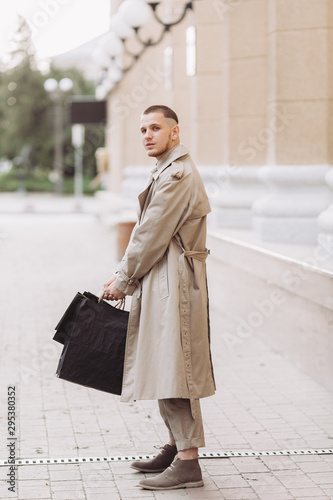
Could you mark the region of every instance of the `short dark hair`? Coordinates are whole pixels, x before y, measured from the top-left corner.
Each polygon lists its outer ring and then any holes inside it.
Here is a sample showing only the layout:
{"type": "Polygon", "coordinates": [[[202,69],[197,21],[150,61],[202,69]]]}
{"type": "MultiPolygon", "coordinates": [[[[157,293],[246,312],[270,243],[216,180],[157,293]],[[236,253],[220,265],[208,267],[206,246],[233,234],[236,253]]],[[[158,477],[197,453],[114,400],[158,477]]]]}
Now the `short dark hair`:
{"type": "Polygon", "coordinates": [[[163,105],[153,105],[149,107],[143,112],[143,116],[152,113],[159,112],[163,114],[165,118],[170,118],[175,120],[177,124],[179,120],[177,115],[172,109],[167,106],[163,105]]]}

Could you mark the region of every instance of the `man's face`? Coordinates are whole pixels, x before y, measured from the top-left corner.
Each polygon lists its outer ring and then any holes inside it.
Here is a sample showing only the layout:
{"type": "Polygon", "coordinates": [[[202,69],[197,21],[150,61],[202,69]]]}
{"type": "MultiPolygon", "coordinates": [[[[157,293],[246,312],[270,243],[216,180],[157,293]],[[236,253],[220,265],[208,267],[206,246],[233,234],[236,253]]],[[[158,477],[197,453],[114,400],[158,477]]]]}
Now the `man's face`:
{"type": "Polygon", "coordinates": [[[142,141],[143,145],[147,152],[148,156],[154,157],[158,160],[168,151],[177,144],[179,143],[179,129],[175,120],[164,117],[163,113],[158,112],[145,115],[142,115],[141,120],[141,129],[140,127],[142,141]]]}

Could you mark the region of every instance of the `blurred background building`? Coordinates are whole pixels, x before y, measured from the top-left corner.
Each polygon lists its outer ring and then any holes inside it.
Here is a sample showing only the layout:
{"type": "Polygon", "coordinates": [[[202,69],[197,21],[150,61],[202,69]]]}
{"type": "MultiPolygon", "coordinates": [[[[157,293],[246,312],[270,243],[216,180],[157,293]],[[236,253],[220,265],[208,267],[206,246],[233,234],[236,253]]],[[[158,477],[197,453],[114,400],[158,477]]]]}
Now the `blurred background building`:
{"type": "Polygon", "coordinates": [[[332,161],[333,5],[331,0],[207,0],[146,2],[142,0],[112,0],[111,5],[111,31],[102,40],[94,54],[100,66],[96,93],[98,98],[107,100],[108,117],[106,143],[109,160],[109,174],[106,191],[99,193],[105,215],[123,214],[132,209],[153,165],[142,148],[139,131],[140,115],[148,105],[159,103],[171,106],[179,115],[182,142],[187,146],[203,177],[213,210],[209,220],[209,245],[212,251],[209,263],[211,302],[220,312],[228,347],[234,349],[250,335],[258,335],[325,385],[332,388],[333,308],[333,213],[332,196],[333,178],[332,161]]]}

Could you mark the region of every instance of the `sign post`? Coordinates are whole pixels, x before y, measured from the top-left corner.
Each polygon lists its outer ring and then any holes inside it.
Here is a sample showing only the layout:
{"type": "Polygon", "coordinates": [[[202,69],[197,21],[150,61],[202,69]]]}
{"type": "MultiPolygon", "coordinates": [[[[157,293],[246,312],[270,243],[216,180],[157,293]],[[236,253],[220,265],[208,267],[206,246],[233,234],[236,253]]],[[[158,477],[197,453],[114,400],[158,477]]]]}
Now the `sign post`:
{"type": "Polygon", "coordinates": [[[83,147],[84,143],[85,129],[84,125],[80,124],[73,124],[72,127],[72,143],[74,148],[75,154],[75,159],[74,166],[75,164],[74,185],[74,194],[77,201],[77,208],[81,208],[80,202],[83,194],[83,147]]]}

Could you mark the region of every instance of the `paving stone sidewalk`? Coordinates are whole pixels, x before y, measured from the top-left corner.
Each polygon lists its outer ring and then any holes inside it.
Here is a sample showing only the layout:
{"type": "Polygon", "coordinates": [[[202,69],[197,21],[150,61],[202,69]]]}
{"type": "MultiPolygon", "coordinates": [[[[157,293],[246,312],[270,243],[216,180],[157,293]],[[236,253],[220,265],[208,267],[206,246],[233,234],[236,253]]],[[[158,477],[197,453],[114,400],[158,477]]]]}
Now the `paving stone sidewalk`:
{"type": "MultiPolygon", "coordinates": [[[[50,208],[46,199],[30,214],[20,209],[0,212],[0,334],[1,356],[0,379],[0,461],[8,458],[7,387],[16,386],[17,440],[15,444],[16,458],[60,458],[126,456],[157,453],[155,446],[164,444],[167,436],[154,402],[120,403],[118,397],[64,382],[54,376],[62,346],[52,340],[55,325],[76,292],[87,290],[98,293],[107,279],[112,275],[116,261],[116,235],[102,225],[96,216],[93,202],[81,213],[68,213],[60,200],[50,208]]],[[[249,337],[231,353],[222,337],[225,319],[212,310],[212,351],[218,390],[215,396],[202,401],[207,445],[203,452],[223,452],[233,450],[269,450],[328,449],[333,446],[333,395],[255,338],[249,337]]],[[[333,499],[333,455],[297,455],[291,456],[243,457],[201,460],[205,486],[197,489],[155,492],[142,490],[136,486],[142,475],[131,470],[126,462],[114,462],[20,466],[15,473],[15,494],[8,490],[8,466],[0,467],[0,498],[63,500],[171,499],[282,500],[296,499],[313,500],[333,499]]],[[[14,197],[11,206],[16,207],[14,197]]]]}

